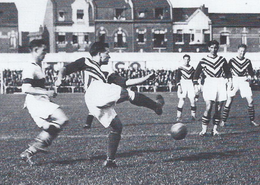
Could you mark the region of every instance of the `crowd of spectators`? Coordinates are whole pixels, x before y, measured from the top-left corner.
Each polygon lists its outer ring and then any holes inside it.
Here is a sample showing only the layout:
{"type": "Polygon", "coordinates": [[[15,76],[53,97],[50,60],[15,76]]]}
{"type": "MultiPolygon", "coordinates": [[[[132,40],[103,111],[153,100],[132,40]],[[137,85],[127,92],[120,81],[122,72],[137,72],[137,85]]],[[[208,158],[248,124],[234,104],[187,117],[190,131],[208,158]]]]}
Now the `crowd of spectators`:
{"type": "MultiPolygon", "coordinates": [[[[130,79],[142,77],[150,73],[156,73],[156,79],[147,81],[142,84],[143,85],[131,87],[133,90],[146,92],[161,91],[175,91],[176,89],[175,75],[175,71],[171,70],[167,70],[161,69],[162,70],[136,69],[132,68],[126,69],[121,68],[115,71],[117,73],[121,76],[127,79],[130,79]]],[[[22,70],[3,70],[3,80],[4,88],[7,94],[8,93],[21,92],[22,78],[22,70]]],[[[70,75],[65,78],[61,86],[58,90],[60,92],[84,92],[84,72],[78,72],[70,75]]],[[[57,77],[58,71],[55,71],[53,67],[49,67],[45,69],[46,79],[46,86],[50,88],[50,87],[54,87],[54,83],[57,77]]],[[[259,90],[260,80],[260,69],[255,71],[256,79],[252,81],[252,85],[253,90],[259,90]]]]}
{"type": "MultiPolygon", "coordinates": [[[[156,79],[154,80],[149,80],[145,82],[144,82],[140,88],[141,91],[170,91],[174,90],[175,87],[176,89],[175,76],[175,72],[171,70],[167,70],[161,69],[162,70],[136,69],[135,68],[125,69],[121,68],[116,71],[116,73],[117,73],[121,76],[127,79],[139,78],[151,73],[155,73],[156,75],[156,79]]],[[[133,90],[137,90],[137,87],[132,87],[133,90]]]]}

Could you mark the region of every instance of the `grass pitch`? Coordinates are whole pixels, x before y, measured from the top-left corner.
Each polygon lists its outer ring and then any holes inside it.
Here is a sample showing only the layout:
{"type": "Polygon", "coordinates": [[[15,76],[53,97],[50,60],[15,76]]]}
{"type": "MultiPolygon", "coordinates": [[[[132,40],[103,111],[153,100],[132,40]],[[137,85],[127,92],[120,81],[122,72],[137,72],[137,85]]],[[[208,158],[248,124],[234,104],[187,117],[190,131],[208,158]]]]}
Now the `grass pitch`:
{"type": "MultiPolygon", "coordinates": [[[[259,184],[260,180],[260,128],[253,127],[249,123],[246,101],[237,96],[231,110],[227,126],[219,129],[221,137],[213,137],[209,136],[203,137],[197,136],[201,129],[201,116],[205,107],[201,97],[197,105],[198,121],[190,122],[190,102],[186,102],[183,110],[184,116],[183,122],[187,125],[189,132],[185,140],[175,141],[169,135],[170,126],[175,123],[176,109],[178,100],[175,92],[171,93],[161,93],[164,97],[166,102],[162,116],[157,116],[153,111],[143,108],[134,106],[127,102],[119,104],[116,109],[119,116],[124,125],[121,142],[117,154],[117,160],[118,168],[102,168],[102,164],[106,157],[107,137],[109,130],[104,128],[95,120],[91,129],[86,131],[83,127],[88,112],[84,102],[83,94],[60,94],[54,101],[60,105],[70,119],[70,124],[66,126],[59,136],[49,148],[51,153],[36,155],[33,159],[37,164],[32,167],[20,160],[19,155],[27,146],[27,145],[40,131],[30,117],[27,111],[23,109],[24,95],[0,95],[0,126],[0,145],[1,149],[0,158],[0,184],[96,184],[126,184],[181,184],[259,184]]],[[[260,92],[254,92],[256,120],[259,124],[260,108],[259,104],[260,92]]],[[[148,97],[155,98],[156,93],[147,93],[148,97]]],[[[209,130],[213,127],[211,123],[209,130]]]]}

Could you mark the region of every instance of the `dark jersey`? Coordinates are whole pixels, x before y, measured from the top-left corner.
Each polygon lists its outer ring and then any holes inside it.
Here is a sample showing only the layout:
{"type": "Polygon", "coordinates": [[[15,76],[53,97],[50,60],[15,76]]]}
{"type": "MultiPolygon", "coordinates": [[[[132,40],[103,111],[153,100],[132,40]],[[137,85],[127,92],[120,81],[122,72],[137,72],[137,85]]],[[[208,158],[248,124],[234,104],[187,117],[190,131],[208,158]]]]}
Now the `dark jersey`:
{"type": "Polygon", "coordinates": [[[232,76],[236,76],[241,77],[249,75],[253,77],[254,76],[254,72],[252,66],[252,64],[250,60],[246,58],[242,59],[240,59],[237,57],[230,59],[229,64],[230,70],[232,74],[232,76]]]}
{"type": "Polygon", "coordinates": [[[71,63],[66,66],[66,75],[70,74],[77,71],[84,71],[86,72],[85,81],[86,84],[84,85],[88,86],[92,79],[104,81],[102,82],[106,83],[113,83],[120,86],[125,88],[126,86],[126,79],[122,77],[115,73],[110,73],[102,71],[99,65],[94,61],[88,58],[85,58],[83,57],[71,63]]]}
{"type": "Polygon", "coordinates": [[[182,66],[178,68],[176,75],[176,83],[179,83],[181,79],[192,80],[193,78],[193,77],[195,70],[192,66],[182,66]]]}
{"type": "Polygon", "coordinates": [[[206,57],[201,59],[195,71],[193,80],[196,81],[199,79],[200,75],[202,72],[204,73],[206,77],[220,78],[221,77],[229,78],[232,76],[227,62],[225,58],[221,56],[217,56],[213,58],[208,56],[206,57]]]}

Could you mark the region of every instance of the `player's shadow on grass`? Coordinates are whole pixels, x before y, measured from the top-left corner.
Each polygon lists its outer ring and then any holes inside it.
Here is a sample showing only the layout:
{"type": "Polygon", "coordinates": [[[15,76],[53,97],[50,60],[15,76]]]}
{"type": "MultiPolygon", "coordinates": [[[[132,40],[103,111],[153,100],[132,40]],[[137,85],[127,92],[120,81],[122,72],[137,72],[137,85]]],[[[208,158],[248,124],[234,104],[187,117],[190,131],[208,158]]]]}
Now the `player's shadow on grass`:
{"type": "MultiPolygon", "coordinates": [[[[143,156],[148,154],[146,153],[154,153],[169,152],[179,150],[189,150],[192,148],[186,147],[179,147],[178,149],[174,148],[160,149],[150,149],[136,150],[132,150],[125,152],[119,153],[117,154],[117,158],[125,158],[137,156],[143,156]]],[[[99,156],[94,156],[89,159],[93,160],[105,159],[107,157],[104,155],[97,155],[99,156]]]]}
{"type": "Polygon", "coordinates": [[[218,159],[238,157],[242,155],[240,154],[245,152],[245,150],[235,150],[235,151],[217,152],[204,152],[188,156],[187,156],[176,158],[165,160],[164,161],[164,162],[168,162],[185,161],[198,161],[212,159],[218,159]]]}
{"type": "Polygon", "coordinates": [[[41,162],[37,163],[37,166],[40,166],[48,164],[53,164],[68,165],[77,163],[89,161],[89,159],[87,158],[81,158],[79,159],[75,159],[59,160],[55,160],[48,162],[41,162]]]}
{"type": "Polygon", "coordinates": [[[153,122],[143,123],[130,123],[128,124],[129,123],[124,124],[124,127],[134,126],[139,125],[167,125],[175,123],[175,121],[173,122],[163,122],[157,123],[153,122]]]}
{"type": "MultiPolygon", "coordinates": [[[[117,158],[124,158],[138,156],[143,156],[147,154],[145,153],[152,153],[169,152],[179,150],[189,150],[192,148],[184,147],[179,147],[178,149],[174,148],[160,149],[151,149],[135,150],[131,150],[126,152],[120,153],[117,154],[117,158]]],[[[53,160],[49,162],[39,162],[38,161],[37,166],[40,166],[48,164],[56,164],[65,165],[69,165],[77,163],[86,162],[91,162],[97,160],[104,160],[108,157],[105,154],[103,155],[99,155],[93,156],[89,158],[70,159],[62,160],[53,160]]]]}

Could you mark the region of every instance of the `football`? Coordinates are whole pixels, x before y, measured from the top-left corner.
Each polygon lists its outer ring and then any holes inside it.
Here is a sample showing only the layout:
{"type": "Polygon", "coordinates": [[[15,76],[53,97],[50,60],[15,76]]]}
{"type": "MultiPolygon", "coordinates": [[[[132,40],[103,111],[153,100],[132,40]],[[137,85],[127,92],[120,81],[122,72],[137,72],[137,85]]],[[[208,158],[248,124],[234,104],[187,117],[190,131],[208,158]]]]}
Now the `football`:
{"type": "Polygon", "coordinates": [[[185,138],[188,132],[188,130],[185,124],[181,123],[176,123],[172,125],[170,132],[172,138],[176,140],[181,140],[185,138]]]}

